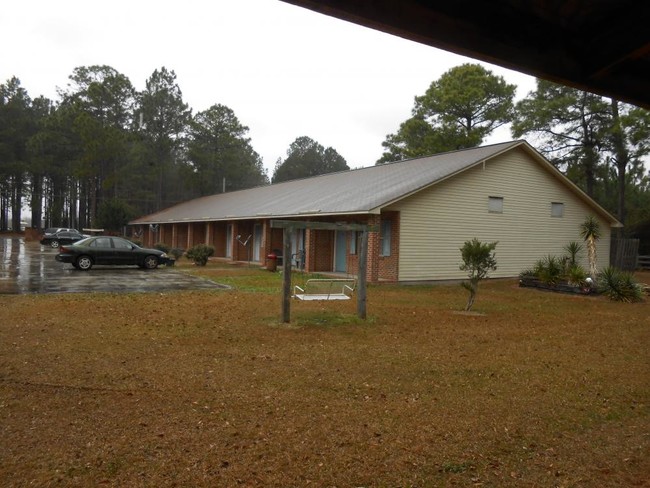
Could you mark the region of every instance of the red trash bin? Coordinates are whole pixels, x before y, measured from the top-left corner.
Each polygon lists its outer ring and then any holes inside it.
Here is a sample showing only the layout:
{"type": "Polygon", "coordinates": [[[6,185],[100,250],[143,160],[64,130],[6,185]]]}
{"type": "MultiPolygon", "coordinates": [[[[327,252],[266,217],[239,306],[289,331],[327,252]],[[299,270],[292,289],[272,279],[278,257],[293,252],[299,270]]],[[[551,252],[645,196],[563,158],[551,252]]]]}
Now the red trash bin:
{"type": "Polygon", "coordinates": [[[271,253],[267,255],[266,263],[266,267],[268,271],[275,272],[277,269],[277,255],[273,253],[271,253]]]}

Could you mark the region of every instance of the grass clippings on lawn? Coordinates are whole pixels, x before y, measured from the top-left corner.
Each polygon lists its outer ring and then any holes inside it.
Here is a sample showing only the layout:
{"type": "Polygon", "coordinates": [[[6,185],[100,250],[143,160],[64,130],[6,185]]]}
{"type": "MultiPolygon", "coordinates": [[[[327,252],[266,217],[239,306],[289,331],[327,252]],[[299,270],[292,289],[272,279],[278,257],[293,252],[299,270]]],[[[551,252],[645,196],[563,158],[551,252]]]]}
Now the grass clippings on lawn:
{"type": "Polygon", "coordinates": [[[159,294],[80,294],[37,296],[0,296],[0,477],[4,486],[251,486],[426,487],[449,486],[521,487],[620,487],[649,486],[650,474],[650,304],[617,304],[600,297],[559,295],[518,288],[515,280],[483,282],[474,308],[482,315],[461,315],[467,293],[458,286],[372,286],[368,293],[368,322],[355,318],[355,302],[292,302],[292,324],[279,323],[281,276],[254,268],[225,266],[211,262],[206,268],[185,268],[234,288],[226,291],[159,294]]]}

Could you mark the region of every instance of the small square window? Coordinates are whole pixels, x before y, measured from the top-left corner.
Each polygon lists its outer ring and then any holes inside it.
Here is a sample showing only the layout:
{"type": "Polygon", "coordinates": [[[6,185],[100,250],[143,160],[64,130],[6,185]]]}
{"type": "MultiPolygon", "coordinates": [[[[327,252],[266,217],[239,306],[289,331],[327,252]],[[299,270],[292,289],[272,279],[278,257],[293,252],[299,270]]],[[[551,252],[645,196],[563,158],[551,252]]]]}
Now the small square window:
{"type": "Polygon", "coordinates": [[[558,202],[552,202],[551,205],[551,216],[559,218],[563,217],[564,211],[564,203],[558,202]]]}
{"type": "Polygon", "coordinates": [[[491,213],[503,213],[503,197],[495,197],[491,196],[489,197],[488,206],[488,211],[491,213]]]}

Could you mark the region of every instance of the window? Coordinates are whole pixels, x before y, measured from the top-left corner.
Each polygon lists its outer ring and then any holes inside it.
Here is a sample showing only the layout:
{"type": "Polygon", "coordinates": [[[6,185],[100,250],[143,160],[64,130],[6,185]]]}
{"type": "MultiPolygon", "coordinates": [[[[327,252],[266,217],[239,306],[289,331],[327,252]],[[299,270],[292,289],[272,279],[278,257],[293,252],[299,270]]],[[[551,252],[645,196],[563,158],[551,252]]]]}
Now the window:
{"type": "Polygon", "coordinates": [[[108,237],[100,237],[93,241],[90,245],[91,247],[106,248],[111,248],[111,239],[108,237]]]}
{"type": "Polygon", "coordinates": [[[117,249],[132,249],[132,247],[130,243],[126,241],[119,239],[112,239],[113,243],[113,246],[117,249]]]}
{"type": "Polygon", "coordinates": [[[503,197],[497,197],[491,196],[487,198],[489,198],[488,205],[488,211],[491,213],[503,213],[503,197]]]}
{"type": "Polygon", "coordinates": [[[360,253],[361,246],[362,242],[362,231],[350,231],[349,235],[350,241],[350,254],[353,255],[360,253]]]}
{"type": "Polygon", "coordinates": [[[381,253],[382,256],[391,256],[391,241],[392,221],[382,221],[380,229],[381,253]]]}
{"type": "Polygon", "coordinates": [[[551,217],[555,217],[559,218],[563,217],[564,211],[564,204],[560,202],[552,202],[551,205],[551,217]]]}

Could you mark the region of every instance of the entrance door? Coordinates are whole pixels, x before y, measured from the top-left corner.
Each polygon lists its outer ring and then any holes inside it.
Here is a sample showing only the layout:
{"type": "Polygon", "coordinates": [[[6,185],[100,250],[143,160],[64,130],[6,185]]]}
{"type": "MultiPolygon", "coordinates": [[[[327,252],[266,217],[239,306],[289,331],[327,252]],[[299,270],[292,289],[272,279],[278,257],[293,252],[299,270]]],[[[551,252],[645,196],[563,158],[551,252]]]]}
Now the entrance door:
{"type": "Polygon", "coordinates": [[[347,270],[346,262],[347,242],[347,232],[341,231],[335,231],[335,242],[334,265],[334,272],[346,272],[347,270]]]}
{"type": "Polygon", "coordinates": [[[260,262],[260,252],[262,236],[262,224],[254,224],[253,241],[253,253],[252,260],[256,262],[260,262]]]}
{"type": "Polygon", "coordinates": [[[226,235],[226,256],[224,257],[231,258],[232,258],[233,254],[232,255],[233,247],[232,248],[233,240],[233,228],[232,224],[228,224],[227,226],[226,235]]]}
{"type": "Polygon", "coordinates": [[[292,265],[300,269],[304,269],[305,260],[304,251],[305,233],[305,229],[298,229],[291,233],[291,257],[292,265]]]}

